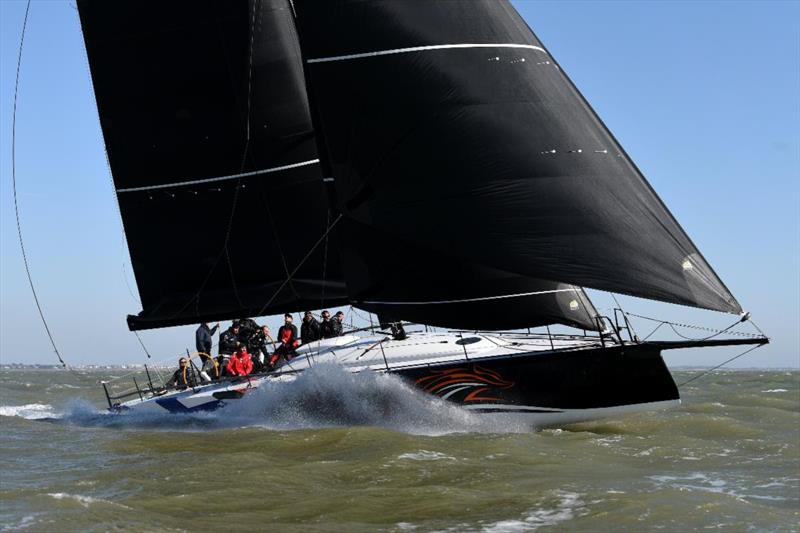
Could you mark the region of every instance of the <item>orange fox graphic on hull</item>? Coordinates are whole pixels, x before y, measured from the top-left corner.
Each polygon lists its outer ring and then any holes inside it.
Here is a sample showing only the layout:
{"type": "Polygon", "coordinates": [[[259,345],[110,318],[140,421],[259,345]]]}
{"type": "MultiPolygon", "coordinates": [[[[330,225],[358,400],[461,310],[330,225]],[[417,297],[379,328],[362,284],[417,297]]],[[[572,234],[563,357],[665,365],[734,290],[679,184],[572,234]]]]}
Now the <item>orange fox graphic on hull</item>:
{"type": "Polygon", "coordinates": [[[516,383],[504,379],[498,372],[492,371],[474,364],[472,370],[460,368],[433,371],[431,375],[417,379],[415,384],[426,392],[439,396],[443,399],[447,399],[459,393],[465,394],[461,402],[488,401],[502,401],[502,397],[492,396],[491,389],[511,389],[516,383]]]}

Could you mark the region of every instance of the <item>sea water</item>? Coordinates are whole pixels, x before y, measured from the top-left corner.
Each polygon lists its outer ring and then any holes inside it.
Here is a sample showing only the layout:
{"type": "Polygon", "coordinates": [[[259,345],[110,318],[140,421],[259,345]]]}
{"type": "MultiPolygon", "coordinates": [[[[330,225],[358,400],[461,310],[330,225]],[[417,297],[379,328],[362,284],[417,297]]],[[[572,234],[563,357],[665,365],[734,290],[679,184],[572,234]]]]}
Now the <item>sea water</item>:
{"type": "MultiPolygon", "coordinates": [[[[294,383],[273,383],[218,411],[193,415],[110,415],[103,408],[105,400],[98,381],[120,375],[125,371],[3,370],[0,374],[0,530],[5,531],[440,531],[693,531],[698,530],[786,532],[800,530],[800,372],[781,370],[722,371],[692,382],[682,390],[682,407],[607,421],[538,431],[498,425],[412,389],[396,377],[371,374],[351,375],[334,367],[311,370],[294,383]]],[[[694,375],[694,371],[677,371],[678,383],[694,375]]]]}

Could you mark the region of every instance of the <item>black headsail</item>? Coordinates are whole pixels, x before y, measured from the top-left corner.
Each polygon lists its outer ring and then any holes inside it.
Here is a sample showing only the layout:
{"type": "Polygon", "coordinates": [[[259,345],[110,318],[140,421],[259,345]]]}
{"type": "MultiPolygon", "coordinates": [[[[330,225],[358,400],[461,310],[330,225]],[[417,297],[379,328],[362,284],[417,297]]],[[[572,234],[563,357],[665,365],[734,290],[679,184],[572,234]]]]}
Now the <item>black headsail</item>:
{"type": "MultiPolygon", "coordinates": [[[[403,320],[450,328],[496,330],[562,324],[583,329],[596,330],[602,327],[598,320],[598,312],[582,288],[491,267],[467,258],[450,256],[437,250],[418,246],[414,241],[390,235],[351,218],[338,216],[342,213],[338,204],[335,209],[341,257],[351,303],[361,308],[378,314],[382,319],[403,320]]],[[[321,164],[333,203],[337,204],[337,192],[329,159],[322,158],[321,164]]],[[[415,213],[398,206],[403,221],[414,217],[415,213]]],[[[325,133],[317,130],[318,145],[328,145],[325,133]]],[[[388,123],[382,126],[391,131],[396,125],[388,123]]],[[[353,119],[358,120],[358,109],[353,109],[353,119]]],[[[309,9],[322,8],[315,4],[309,9]]],[[[428,228],[433,233],[438,228],[428,228]]]]}
{"type": "Polygon", "coordinates": [[[80,0],[78,6],[108,155],[143,308],[141,314],[128,318],[132,330],[341,304],[347,301],[337,254],[324,245],[313,247],[328,227],[328,204],[321,178],[304,85],[302,66],[290,8],[285,0],[220,1],[80,0]],[[294,268],[303,265],[279,293],[275,294],[294,268]]]}
{"type": "MultiPolygon", "coordinates": [[[[343,216],[338,229],[351,248],[342,257],[350,285],[350,263],[362,263],[364,271],[375,272],[394,255],[402,262],[424,260],[481,265],[500,271],[727,312],[738,312],[742,309],[617,142],[513,7],[505,0],[469,0],[422,2],[414,0],[294,0],[316,122],[325,140],[324,156],[330,163],[343,216]],[[406,244],[420,256],[409,259],[403,251],[406,244]],[[384,242],[398,242],[397,248],[386,247],[384,242]],[[367,238],[379,234],[382,241],[367,238]]],[[[394,282],[413,285],[413,278],[394,282]]]]}

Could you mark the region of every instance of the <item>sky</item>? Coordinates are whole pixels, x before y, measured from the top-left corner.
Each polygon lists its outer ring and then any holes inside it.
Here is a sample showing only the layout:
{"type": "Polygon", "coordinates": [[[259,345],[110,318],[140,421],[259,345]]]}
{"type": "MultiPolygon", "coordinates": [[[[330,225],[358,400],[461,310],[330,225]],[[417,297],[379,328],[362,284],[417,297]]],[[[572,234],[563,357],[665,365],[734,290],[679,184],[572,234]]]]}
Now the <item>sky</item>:
{"type": "MultiPolygon", "coordinates": [[[[734,367],[799,367],[800,358],[800,2],[682,2],[518,1],[515,6],[617,137],[729,288],[774,342],[735,362],[734,367]]],[[[69,1],[33,1],[25,40],[17,114],[16,166],[23,232],[34,279],[49,324],[63,357],[71,364],[140,363],[146,359],[134,335],[127,331],[125,317],[140,310],[113,191],[76,10],[69,1]]],[[[0,0],[0,362],[57,363],[38,317],[25,275],[16,232],[11,185],[11,124],[17,52],[26,2],[0,0]]],[[[626,311],[686,323],[725,328],[736,316],[620,296],[626,311]]],[[[142,332],[141,338],[155,359],[176,355],[193,344],[193,326],[142,332]]],[[[665,352],[669,366],[717,364],[737,353],[736,347],[665,352]]],[[[607,312],[614,304],[609,294],[589,292],[599,308],[607,312]]],[[[653,326],[642,319],[633,325],[645,335],[653,326]]],[[[263,320],[277,329],[278,318],[263,320]]]]}

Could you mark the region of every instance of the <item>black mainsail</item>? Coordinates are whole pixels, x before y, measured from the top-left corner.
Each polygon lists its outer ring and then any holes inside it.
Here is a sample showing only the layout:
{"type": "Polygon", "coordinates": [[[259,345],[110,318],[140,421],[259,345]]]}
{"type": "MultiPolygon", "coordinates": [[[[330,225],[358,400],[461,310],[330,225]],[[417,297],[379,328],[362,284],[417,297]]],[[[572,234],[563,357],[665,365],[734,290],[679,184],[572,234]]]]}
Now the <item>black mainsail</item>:
{"type": "Polygon", "coordinates": [[[112,2],[81,0],[79,8],[109,158],[144,311],[128,318],[131,329],[142,329],[343,304],[349,301],[367,310],[437,326],[471,329],[507,329],[560,323],[586,329],[597,329],[597,312],[582,289],[419,248],[412,243],[388,242],[381,234],[347,231],[356,221],[345,220],[322,246],[318,244],[331,222],[310,119],[299,49],[290,4],[283,0],[172,2],[165,4],[144,1],[112,2]],[[365,261],[360,261],[367,241],[386,250],[365,261]],[[346,288],[338,257],[348,257],[349,274],[346,288]],[[345,242],[335,236],[354,236],[364,242],[345,242]],[[395,252],[416,255],[398,262],[395,252]]]}
{"type": "Polygon", "coordinates": [[[302,260],[328,227],[328,202],[320,175],[291,11],[285,1],[226,2],[205,0],[180,2],[81,0],[78,5],[103,133],[143,309],[139,315],[128,318],[132,330],[344,304],[348,300],[337,255],[320,246],[302,260]],[[301,265],[291,281],[278,290],[296,266],[301,265]]]}
{"type": "MultiPolygon", "coordinates": [[[[354,244],[343,255],[343,269],[350,289],[353,274],[376,273],[394,254],[422,269],[432,253],[434,260],[484,266],[511,273],[732,313],[741,312],[740,306],[615,139],[513,7],[506,0],[468,0],[425,2],[410,0],[294,0],[315,124],[325,141],[321,157],[326,160],[337,191],[341,239],[354,244]],[[374,233],[399,245],[393,249],[374,244],[374,233]],[[422,253],[403,254],[403,244],[422,253]],[[349,269],[352,263],[363,264],[361,270],[349,269]]],[[[365,292],[382,290],[377,274],[365,292]]]]}

